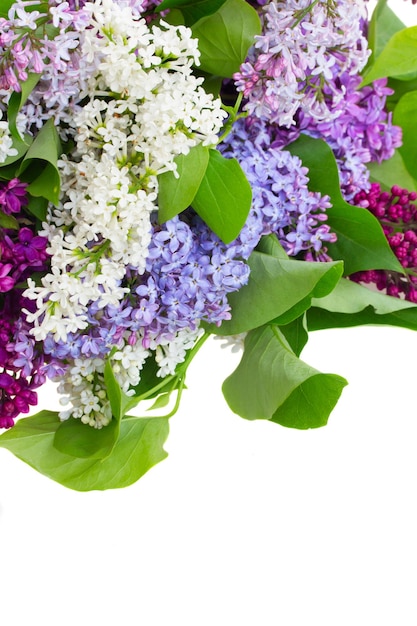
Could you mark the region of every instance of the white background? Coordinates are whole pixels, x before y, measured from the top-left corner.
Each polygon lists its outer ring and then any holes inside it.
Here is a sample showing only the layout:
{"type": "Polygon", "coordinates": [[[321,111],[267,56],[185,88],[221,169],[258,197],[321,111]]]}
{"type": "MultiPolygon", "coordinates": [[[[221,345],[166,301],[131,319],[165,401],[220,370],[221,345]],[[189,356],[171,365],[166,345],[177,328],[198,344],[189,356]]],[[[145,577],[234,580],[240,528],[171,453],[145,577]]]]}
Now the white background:
{"type": "MultiPolygon", "coordinates": [[[[415,358],[417,350],[417,334],[401,329],[368,327],[313,333],[302,358],[320,370],[342,374],[350,381],[326,428],[299,432],[263,422],[248,422],[229,412],[220,392],[221,381],[232,371],[238,359],[214,341],[205,346],[192,366],[181,411],[171,420],[171,432],[166,447],[170,456],[130,488],[108,492],[75,493],[43,477],[5,451],[0,449],[0,626],[131,626],[417,626],[417,426],[415,358]]],[[[394,1],[403,19],[417,10],[410,2],[394,1]]],[[[51,407],[47,391],[42,406],[51,407]]]]}

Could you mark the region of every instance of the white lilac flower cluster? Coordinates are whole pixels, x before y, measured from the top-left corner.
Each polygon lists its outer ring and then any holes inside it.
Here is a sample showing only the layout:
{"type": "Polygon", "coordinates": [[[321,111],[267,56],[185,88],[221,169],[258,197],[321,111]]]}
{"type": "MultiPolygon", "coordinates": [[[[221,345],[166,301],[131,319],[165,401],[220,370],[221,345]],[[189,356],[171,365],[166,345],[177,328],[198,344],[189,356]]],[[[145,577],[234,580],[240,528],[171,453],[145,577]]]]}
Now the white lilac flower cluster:
{"type": "Polygon", "coordinates": [[[283,126],[295,125],[294,115],[300,110],[318,121],[329,121],[339,114],[335,108],[345,94],[343,88],[334,89],[334,80],[345,72],[355,76],[365,65],[370,53],[367,48],[367,41],[362,30],[363,21],[366,17],[366,8],[363,0],[273,0],[266,5],[263,12],[263,32],[256,40],[247,60],[235,76],[237,88],[249,99],[245,109],[259,117],[283,126]]]}
{"type": "MultiPolygon", "coordinates": [[[[80,36],[79,58],[83,60],[80,72],[80,106],[67,119],[75,148],[58,163],[62,182],[59,207],[50,206],[41,234],[48,238],[52,270],[42,278],[39,286],[30,278],[24,296],[36,302],[36,311],[25,311],[36,340],[69,341],[71,335],[88,328],[95,316],[106,307],[118,307],[129,292],[125,275],[141,275],[145,270],[151,236],[151,216],[157,211],[158,173],[176,171],[175,156],[189,153],[190,148],[200,143],[207,146],[215,145],[225,116],[220,101],[207,94],[201,86],[203,80],[192,75],[192,65],[198,63],[197,41],[191,37],[190,29],[161,22],[151,26],[131,9],[129,2],[97,1],[83,6],[90,14],[90,23],[80,36]]],[[[143,363],[153,349],[161,377],[172,372],[198,336],[198,329],[189,330],[162,340],[149,336],[145,349],[140,331],[133,340],[131,333],[112,339],[119,349],[112,357],[118,380],[124,391],[138,384],[143,363]]],[[[104,358],[77,358],[64,374],[60,390],[67,394],[73,406],[61,417],[78,417],[97,428],[109,422],[112,413],[104,405],[103,384],[104,358]]]]}

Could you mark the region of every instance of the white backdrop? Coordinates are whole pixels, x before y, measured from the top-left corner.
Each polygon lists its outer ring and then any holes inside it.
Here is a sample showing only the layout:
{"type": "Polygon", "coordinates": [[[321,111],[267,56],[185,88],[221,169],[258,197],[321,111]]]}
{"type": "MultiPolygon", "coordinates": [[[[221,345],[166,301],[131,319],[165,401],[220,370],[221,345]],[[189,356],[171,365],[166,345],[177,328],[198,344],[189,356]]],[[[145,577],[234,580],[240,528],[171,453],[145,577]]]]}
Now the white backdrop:
{"type": "MultiPolygon", "coordinates": [[[[248,422],[229,412],[220,392],[221,382],[237,364],[237,357],[212,340],[201,351],[191,369],[181,411],[172,419],[167,448],[170,456],[131,487],[118,491],[81,494],[64,488],[33,471],[4,450],[0,450],[0,626],[114,626],[383,626],[388,625],[415,626],[417,622],[417,509],[415,505],[417,477],[417,411],[415,401],[415,361],[417,334],[401,329],[366,327],[313,333],[302,358],[320,370],[342,374],[350,381],[326,428],[310,431],[294,431],[264,422],[248,422]]],[[[417,12],[417,6],[394,0],[404,15],[417,12]]],[[[43,406],[52,408],[49,389],[43,395],[43,406]]]]}

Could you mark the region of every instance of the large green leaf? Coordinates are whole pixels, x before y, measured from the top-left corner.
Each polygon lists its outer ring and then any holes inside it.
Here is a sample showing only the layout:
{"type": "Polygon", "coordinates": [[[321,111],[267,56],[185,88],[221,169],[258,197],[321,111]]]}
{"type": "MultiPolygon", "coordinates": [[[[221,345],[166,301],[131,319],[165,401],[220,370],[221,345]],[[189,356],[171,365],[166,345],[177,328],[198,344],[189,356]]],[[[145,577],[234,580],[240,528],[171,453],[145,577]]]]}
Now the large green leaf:
{"type": "Polygon", "coordinates": [[[237,237],[247,218],[251,206],[252,192],[250,185],[241,167],[236,159],[226,159],[216,150],[210,149],[209,154],[209,161],[203,178],[191,206],[207,224],[225,243],[229,243],[237,237]]]}
{"type": "Polygon", "coordinates": [[[305,312],[300,317],[285,325],[280,325],[279,329],[284,336],[290,347],[298,358],[308,341],[308,332],[306,322],[306,314],[305,312]]]}
{"type": "Polygon", "coordinates": [[[396,150],[391,158],[380,163],[373,162],[368,164],[368,168],[370,173],[370,180],[373,182],[378,182],[383,190],[389,191],[393,185],[397,185],[410,191],[417,191],[417,180],[412,177],[405,165],[402,157],[399,151],[396,150]]]}
{"type": "Polygon", "coordinates": [[[330,256],[334,259],[343,259],[345,266],[345,274],[348,275],[358,271],[372,269],[387,269],[402,272],[402,267],[389,245],[379,222],[368,210],[348,204],[343,198],[341,193],[337,165],[332,151],[326,142],[320,139],[315,139],[306,135],[302,135],[288,147],[290,152],[299,156],[305,166],[309,168],[310,190],[329,195],[333,207],[327,209],[328,223],[332,230],[337,236],[337,242],[327,244],[330,256]]]}
{"type": "Polygon", "coordinates": [[[399,101],[394,110],[393,123],[402,127],[402,144],[399,150],[405,165],[409,173],[413,178],[417,178],[417,144],[416,140],[417,134],[417,91],[412,91],[405,94],[399,101]]]}
{"type": "Polygon", "coordinates": [[[216,12],[225,2],[227,0],[163,0],[162,2],[155,10],[159,12],[169,9],[180,9],[184,17],[185,23],[188,27],[197,21],[216,12]]]}
{"type": "Polygon", "coordinates": [[[61,153],[61,146],[59,138],[53,119],[49,119],[40,130],[27,152],[21,164],[18,174],[28,176],[31,181],[27,189],[30,194],[37,197],[44,197],[54,204],[58,204],[60,188],[60,177],[57,165],[57,161],[61,153]],[[30,176],[30,165],[39,164],[39,162],[45,162],[44,167],[41,172],[34,180],[30,176]]]}
{"type": "Polygon", "coordinates": [[[367,85],[380,78],[389,77],[405,80],[411,80],[417,77],[417,25],[395,32],[373,63],[366,72],[360,87],[367,85]]]}
{"type": "Polygon", "coordinates": [[[163,447],[168,433],[168,418],[127,418],[122,421],[119,438],[110,455],[103,459],[89,458],[79,458],[60,452],[54,445],[55,434],[61,423],[55,412],[43,411],[35,415],[19,420],[14,427],[0,435],[0,446],[9,450],[16,456],[41,473],[69,488],[80,491],[101,490],[125,487],[135,482],[153,466],[168,456],[163,447]]]}
{"type": "Polygon", "coordinates": [[[213,14],[198,21],[192,26],[193,36],[199,40],[199,49],[201,54],[200,63],[200,68],[205,71],[214,75],[231,78],[245,60],[248,50],[254,42],[254,37],[260,34],[261,30],[260,20],[256,11],[244,0],[228,0],[213,14]]]}
{"type": "Polygon", "coordinates": [[[312,299],[312,306],[307,312],[307,325],[309,330],[317,330],[329,328],[347,327],[368,324],[392,325],[417,330],[417,305],[401,299],[388,296],[343,278],[329,295],[321,299],[312,299]]]}
{"type": "Polygon", "coordinates": [[[106,426],[100,429],[95,429],[88,425],[82,423],[80,419],[71,418],[62,422],[56,431],[54,439],[54,445],[56,449],[65,454],[80,458],[93,458],[98,459],[107,457],[113,449],[119,435],[120,427],[120,423],[115,418],[106,426]]]}
{"type": "Polygon", "coordinates": [[[368,28],[368,44],[373,53],[371,60],[372,62],[383,50],[392,36],[397,32],[405,28],[403,23],[387,4],[387,0],[379,0],[378,4],[373,12],[368,28]]]}
{"type": "Polygon", "coordinates": [[[222,335],[229,335],[238,334],[258,327],[272,320],[280,324],[288,324],[301,315],[310,305],[312,298],[327,295],[335,286],[343,273],[343,264],[339,262],[331,263],[321,263],[300,261],[279,258],[255,251],[249,259],[250,273],[249,282],[237,292],[230,294],[228,298],[232,313],[231,320],[226,321],[219,327],[212,325],[208,329],[215,334],[222,335]]]}
{"type": "Polygon", "coordinates": [[[337,401],[346,382],[342,377],[332,374],[323,374],[297,358],[279,328],[267,325],[252,331],[246,337],[243,357],[237,368],[223,383],[223,393],[232,411],[247,419],[267,419],[285,426],[302,429],[319,427],[326,424],[329,416],[337,401]]]}
{"type": "Polygon", "coordinates": [[[176,157],[177,171],[178,177],[172,171],[166,172],[158,176],[159,185],[158,202],[159,209],[158,214],[159,224],[167,221],[183,211],[190,206],[198,190],[207,168],[209,160],[209,149],[200,144],[191,149],[187,155],[180,155],[176,157]]]}

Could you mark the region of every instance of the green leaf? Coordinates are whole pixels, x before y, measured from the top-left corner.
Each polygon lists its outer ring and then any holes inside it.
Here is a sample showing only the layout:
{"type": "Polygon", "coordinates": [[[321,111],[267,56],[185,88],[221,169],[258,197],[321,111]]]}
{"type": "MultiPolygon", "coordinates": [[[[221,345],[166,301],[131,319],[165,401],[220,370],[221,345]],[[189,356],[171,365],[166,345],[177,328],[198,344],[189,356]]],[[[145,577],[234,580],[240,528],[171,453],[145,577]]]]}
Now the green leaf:
{"type": "Polygon", "coordinates": [[[390,77],[405,80],[411,80],[417,78],[417,25],[395,32],[364,76],[364,78],[359,88],[369,84],[378,79],[386,77],[390,77]]]}
{"type": "Polygon", "coordinates": [[[57,167],[51,163],[47,163],[40,175],[35,178],[35,180],[28,185],[27,190],[32,196],[36,197],[45,198],[55,205],[57,205],[59,201],[60,181],[60,176],[57,167]]]}
{"type": "Polygon", "coordinates": [[[324,426],[346,383],[345,379],[333,374],[323,374],[298,359],[277,327],[265,326],[250,332],[246,337],[243,357],[237,368],[223,383],[223,392],[230,409],[246,419],[267,419],[285,426],[302,429],[324,426]]]}
{"type": "Polygon", "coordinates": [[[168,420],[164,418],[137,419],[129,418],[122,421],[119,438],[110,455],[103,459],[97,458],[79,458],[60,452],[54,445],[55,434],[61,423],[55,412],[43,411],[33,416],[21,419],[10,429],[0,436],[0,446],[9,450],[16,456],[41,473],[69,488],[81,491],[101,490],[125,487],[135,482],[153,466],[168,456],[163,447],[168,433],[168,420]]]}
{"type": "Polygon", "coordinates": [[[308,333],[306,325],[306,315],[304,312],[303,315],[286,325],[281,325],[279,328],[295,355],[299,357],[308,340],[308,333]]]}
{"type": "Polygon", "coordinates": [[[161,4],[156,7],[155,11],[160,12],[167,9],[174,9],[172,8],[180,9],[184,16],[186,25],[190,26],[198,20],[214,13],[224,4],[226,0],[164,0],[161,4]]]}
{"type": "Polygon", "coordinates": [[[107,457],[113,449],[119,435],[120,427],[120,423],[114,419],[106,426],[100,429],[95,429],[88,425],[82,423],[80,419],[70,418],[60,424],[56,431],[53,443],[56,449],[63,453],[79,458],[84,458],[99,459],[107,457]]]}
{"type": "Polygon", "coordinates": [[[237,237],[247,218],[251,206],[252,192],[250,185],[241,167],[236,159],[227,159],[215,150],[210,150],[208,165],[200,185],[192,203],[193,208],[207,224],[225,243],[229,243],[237,237]]]}
{"type": "Polygon", "coordinates": [[[333,289],[341,277],[343,270],[343,264],[339,262],[329,263],[308,262],[291,259],[286,260],[255,251],[249,258],[250,273],[249,282],[238,291],[229,295],[228,300],[231,307],[231,319],[222,323],[220,327],[213,325],[208,326],[210,332],[220,335],[234,335],[256,328],[272,320],[279,324],[288,324],[301,315],[310,305],[312,297],[322,297],[333,289]]]}
{"type": "Polygon", "coordinates": [[[417,306],[410,302],[397,298],[391,297],[343,278],[330,294],[322,299],[312,301],[312,306],[307,313],[307,325],[309,330],[317,330],[331,328],[347,327],[368,324],[375,324],[397,326],[417,331],[417,306]]]}
{"type": "Polygon", "coordinates": [[[112,414],[116,421],[120,421],[128,412],[138,404],[140,400],[135,396],[128,396],[121,388],[115,377],[111,364],[111,358],[109,357],[106,361],[104,371],[104,380],[105,380],[107,396],[110,402],[112,414]]]}
{"type": "Polygon", "coordinates": [[[309,170],[309,189],[330,196],[332,207],[326,210],[328,217],[327,223],[337,235],[337,242],[327,244],[329,255],[334,259],[343,259],[345,266],[345,274],[349,275],[357,271],[372,269],[387,269],[399,272],[403,272],[401,265],[390,248],[381,226],[377,219],[368,210],[348,204],[343,198],[341,193],[337,165],[332,150],[325,141],[302,135],[297,140],[287,147],[290,152],[297,155],[309,170]]]}
{"type": "Polygon", "coordinates": [[[386,100],[386,107],[388,111],[392,112],[399,101],[402,97],[402,96],[411,91],[417,91],[417,78],[412,80],[406,81],[398,80],[390,78],[388,82],[388,87],[394,91],[394,93],[388,96],[386,100]]]}
{"type": "Polygon", "coordinates": [[[417,129],[417,91],[412,91],[405,94],[399,101],[394,110],[393,123],[402,127],[402,145],[398,150],[411,177],[417,177],[417,147],[416,143],[417,129]]]}
{"type": "Polygon", "coordinates": [[[159,185],[158,206],[159,204],[158,218],[160,223],[166,222],[190,206],[197,192],[206,171],[209,160],[209,149],[200,144],[191,149],[187,155],[179,155],[174,159],[177,165],[178,179],[172,171],[164,173],[158,176],[159,185]]]}
{"type": "Polygon", "coordinates": [[[244,0],[228,0],[212,15],[202,18],[192,26],[193,36],[199,39],[200,61],[200,69],[214,75],[231,78],[245,60],[248,50],[254,42],[254,37],[261,33],[261,25],[257,12],[244,0]]]}
{"type": "Polygon", "coordinates": [[[20,83],[21,91],[19,92],[14,92],[11,96],[8,105],[7,111],[9,128],[12,136],[17,139],[22,139],[17,129],[16,124],[17,116],[20,110],[27,100],[28,97],[41,78],[41,74],[30,73],[26,81],[20,83]]]}
{"type": "Polygon", "coordinates": [[[163,393],[158,396],[155,401],[148,409],[148,411],[154,410],[166,407],[169,403],[171,395],[171,394],[172,393],[168,392],[167,393],[163,393]]]}
{"type": "Polygon", "coordinates": [[[18,173],[19,175],[26,171],[29,166],[34,162],[39,161],[45,161],[46,165],[39,177],[30,184],[27,189],[31,195],[44,197],[54,204],[58,204],[60,187],[60,179],[59,172],[57,168],[57,161],[62,151],[58,134],[54,125],[53,119],[49,119],[44,125],[35,138],[28,150],[23,160],[18,173]]]}
{"type": "Polygon", "coordinates": [[[28,207],[27,205],[27,210],[39,220],[42,222],[46,220],[48,202],[46,198],[29,196],[28,207]]]}
{"type": "Polygon", "coordinates": [[[337,259],[343,259],[345,264],[345,275],[349,275],[355,272],[370,269],[387,269],[403,273],[403,268],[392,252],[382,230],[381,223],[366,209],[349,205],[349,212],[343,207],[335,206],[327,210],[328,218],[328,223],[337,236],[337,241],[327,246],[331,257],[337,259]]]}
{"type": "Polygon", "coordinates": [[[372,60],[381,54],[391,37],[397,32],[405,28],[403,23],[387,4],[387,0],[380,0],[373,12],[368,29],[368,44],[373,53],[372,60]]]}
{"type": "Polygon", "coordinates": [[[417,191],[417,182],[410,174],[405,165],[400,153],[397,149],[389,160],[382,161],[380,164],[373,162],[368,164],[368,169],[370,173],[370,180],[373,182],[378,182],[383,190],[389,191],[393,185],[397,185],[410,191],[417,191]]]}
{"type": "Polygon", "coordinates": [[[11,7],[15,2],[15,0],[1,0],[0,7],[0,17],[2,17],[6,19],[8,18],[8,12],[11,7]]]}
{"type": "Polygon", "coordinates": [[[0,227],[3,228],[18,230],[19,229],[19,225],[17,221],[12,215],[8,215],[4,213],[0,210],[0,227]]]}

